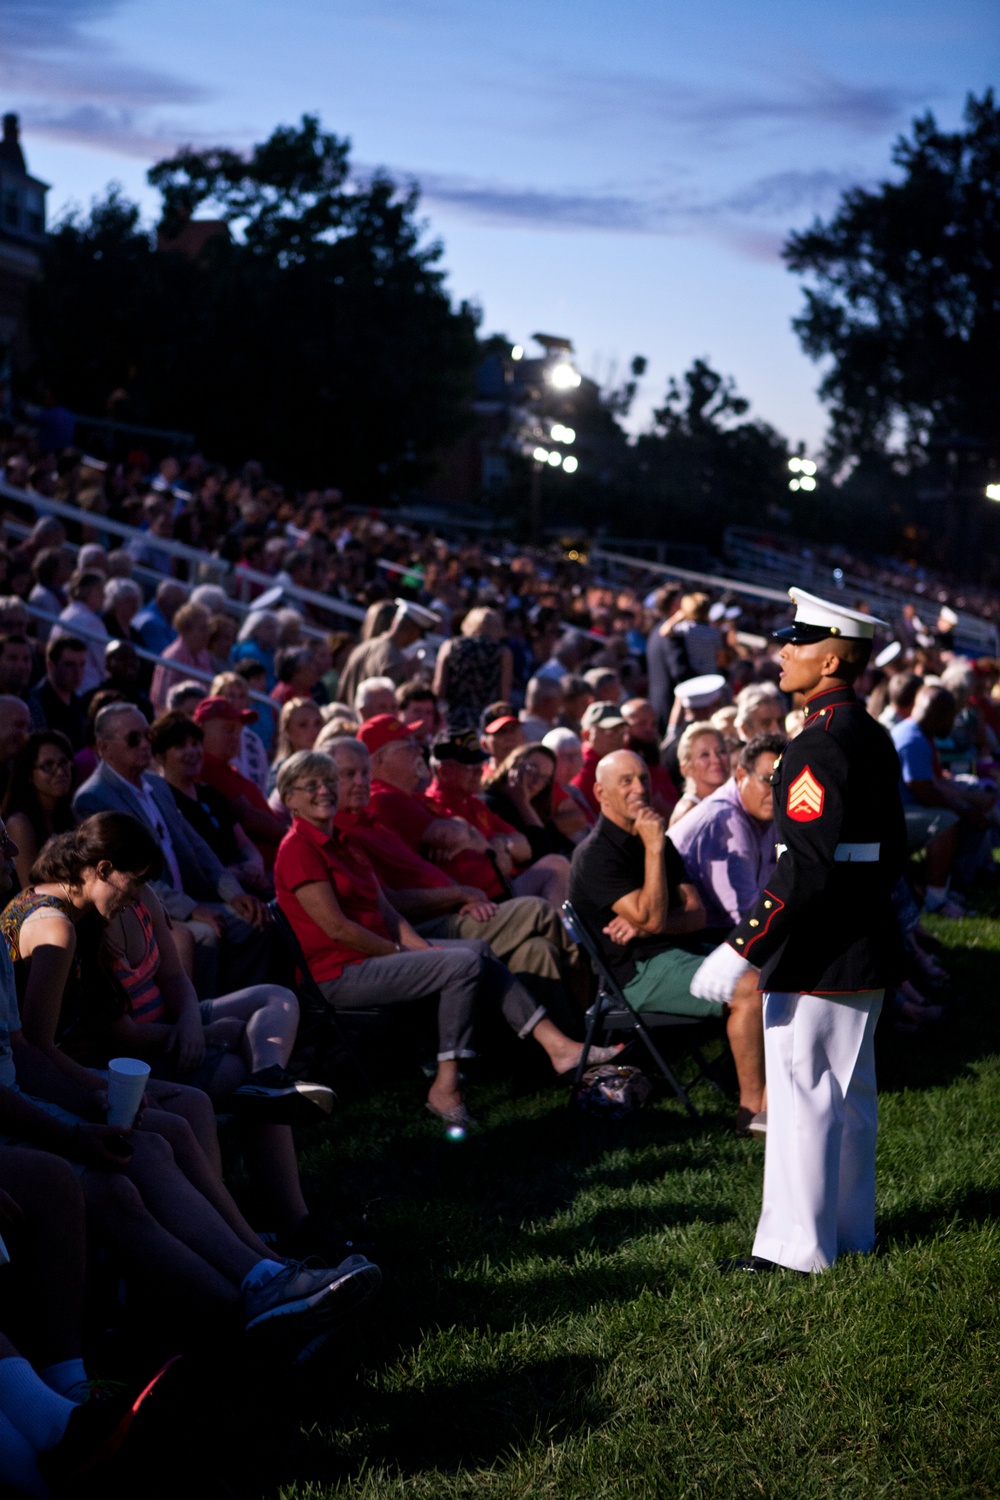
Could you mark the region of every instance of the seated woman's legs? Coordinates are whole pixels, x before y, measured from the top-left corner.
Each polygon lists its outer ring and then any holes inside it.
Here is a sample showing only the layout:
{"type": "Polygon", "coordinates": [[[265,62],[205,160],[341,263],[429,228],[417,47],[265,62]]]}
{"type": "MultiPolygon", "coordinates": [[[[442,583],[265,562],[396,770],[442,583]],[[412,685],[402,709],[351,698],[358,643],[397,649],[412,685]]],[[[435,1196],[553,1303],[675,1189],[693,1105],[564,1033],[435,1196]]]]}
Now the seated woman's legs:
{"type": "Polygon", "coordinates": [[[185,1120],[160,1109],[147,1109],[143,1116],[143,1128],[161,1136],[170,1146],[176,1164],[188,1180],[211,1205],[226,1223],[246,1245],[261,1254],[269,1254],[267,1248],[246,1220],[226,1187],[221,1174],[205,1156],[185,1120]]]}
{"type": "MultiPolygon", "coordinates": [[[[221,1180],[222,1162],[214,1105],[208,1093],[202,1089],[173,1081],[149,1078],[146,1085],[146,1100],[150,1108],[179,1116],[187,1123],[203,1153],[221,1180]]],[[[145,1120],[144,1116],[139,1120],[138,1128],[144,1128],[145,1120]]]]}
{"type": "Polygon", "coordinates": [[[17,1338],[35,1365],[42,1369],[81,1358],[86,1237],[84,1199],[77,1175],[70,1163],[55,1155],[23,1146],[0,1147],[0,1188],[11,1197],[21,1216],[3,1230],[12,1263],[3,1276],[17,1324],[17,1338]]]}
{"type": "Polygon", "coordinates": [[[294,1047],[299,1021],[298,1000],[291,990],[278,985],[256,985],[218,997],[209,1002],[211,1021],[234,1019],[244,1022],[243,1057],[252,1074],[273,1066],[286,1067],[294,1047]]]}
{"type": "Polygon", "coordinates": [[[517,896],[540,896],[558,908],[567,900],[569,881],[570,863],[563,855],[552,854],[543,857],[513,879],[512,888],[517,896]]]}
{"type": "MultiPolygon", "coordinates": [[[[444,941],[447,946],[466,946],[479,953],[482,966],[482,983],[484,996],[499,1006],[504,1018],[520,1039],[531,1037],[541,1046],[558,1074],[570,1073],[578,1065],[583,1045],[565,1035],[546,1014],[545,1010],[529,992],[519,978],[495,957],[488,944],[480,940],[457,939],[444,941]]],[[[609,1059],[622,1050],[620,1046],[606,1049],[591,1049],[590,1056],[595,1064],[609,1059]]]]}
{"type": "Polygon", "coordinates": [[[401,1005],[438,992],[440,996],[438,1010],[438,1070],[428,1094],[428,1102],[438,1114],[456,1107],[462,1102],[458,1081],[458,1060],[473,1056],[473,1020],[483,961],[480,949],[486,945],[449,942],[445,945],[366,960],[346,966],[338,978],[320,985],[327,1000],[335,1009],[368,1009],[401,1005]]]}

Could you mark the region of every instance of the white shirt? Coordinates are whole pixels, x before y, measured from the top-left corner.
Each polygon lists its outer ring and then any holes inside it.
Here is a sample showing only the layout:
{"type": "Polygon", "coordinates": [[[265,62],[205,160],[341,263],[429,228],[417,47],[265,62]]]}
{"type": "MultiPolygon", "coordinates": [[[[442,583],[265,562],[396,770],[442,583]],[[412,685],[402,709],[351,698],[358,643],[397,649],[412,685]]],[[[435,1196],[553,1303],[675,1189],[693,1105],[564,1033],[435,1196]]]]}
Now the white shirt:
{"type": "Polygon", "coordinates": [[[135,793],[142,805],[145,819],[157,838],[169,873],[171,883],[177,891],[183,891],[183,883],[179,866],[166,821],[160,811],[144,778],[138,787],[104,762],[106,770],[119,779],[135,793]]]}

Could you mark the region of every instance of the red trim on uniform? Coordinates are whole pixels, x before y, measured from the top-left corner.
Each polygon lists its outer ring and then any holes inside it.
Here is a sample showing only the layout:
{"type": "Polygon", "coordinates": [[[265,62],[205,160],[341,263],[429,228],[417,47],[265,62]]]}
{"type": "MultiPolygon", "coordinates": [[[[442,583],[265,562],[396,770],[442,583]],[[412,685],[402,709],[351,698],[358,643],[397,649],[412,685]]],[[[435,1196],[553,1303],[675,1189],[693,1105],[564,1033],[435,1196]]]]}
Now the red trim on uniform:
{"type": "Polygon", "coordinates": [[[767,918],[762,929],[746,942],[743,955],[747,955],[754,944],[766,935],[772,922],[779,912],[784,909],[785,903],[773,893],[765,889],[763,894],[771,899],[775,903],[775,907],[767,918]]]}

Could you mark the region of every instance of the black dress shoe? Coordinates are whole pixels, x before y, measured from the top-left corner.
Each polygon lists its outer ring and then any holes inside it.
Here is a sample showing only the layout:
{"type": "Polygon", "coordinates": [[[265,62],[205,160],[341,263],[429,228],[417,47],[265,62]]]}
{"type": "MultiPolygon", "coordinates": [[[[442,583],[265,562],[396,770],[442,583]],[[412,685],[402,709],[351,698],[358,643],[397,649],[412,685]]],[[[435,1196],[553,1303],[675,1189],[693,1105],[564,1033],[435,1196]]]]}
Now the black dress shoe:
{"type": "Polygon", "coordinates": [[[804,1272],[785,1267],[762,1257],[752,1255],[748,1258],[731,1258],[720,1260],[717,1265],[720,1273],[742,1272],[748,1274],[755,1275],[768,1273],[776,1271],[789,1271],[796,1276],[808,1276],[809,1272],[804,1272]]]}

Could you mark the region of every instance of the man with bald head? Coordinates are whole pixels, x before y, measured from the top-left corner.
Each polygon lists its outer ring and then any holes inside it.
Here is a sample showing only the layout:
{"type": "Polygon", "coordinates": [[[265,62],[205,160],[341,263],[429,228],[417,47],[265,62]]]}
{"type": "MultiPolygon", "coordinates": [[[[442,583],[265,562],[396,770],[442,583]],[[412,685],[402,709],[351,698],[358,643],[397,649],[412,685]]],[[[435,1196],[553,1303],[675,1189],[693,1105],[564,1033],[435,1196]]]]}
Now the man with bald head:
{"type": "Polygon", "coordinates": [[[597,767],[595,793],[601,811],[596,827],[574,852],[568,897],[602,949],[606,963],[634,1009],[696,1017],[724,1017],[739,1081],[740,1107],[735,1129],[742,1135],[763,1108],[764,1070],[761,1004],[754,976],[741,976],[725,1000],[702,1000],[691,993],[690,982],[704,960],[694,937],[706,929],[705,909],[676,849],[666,840],[666,821],[651,808],[649,771],[643,759],[631,750],[618,750],[602,758],[597,767]]]}

